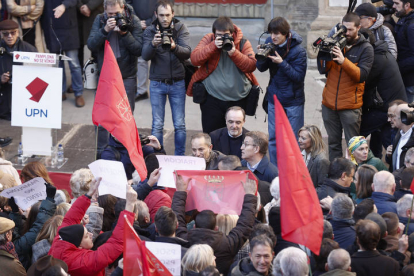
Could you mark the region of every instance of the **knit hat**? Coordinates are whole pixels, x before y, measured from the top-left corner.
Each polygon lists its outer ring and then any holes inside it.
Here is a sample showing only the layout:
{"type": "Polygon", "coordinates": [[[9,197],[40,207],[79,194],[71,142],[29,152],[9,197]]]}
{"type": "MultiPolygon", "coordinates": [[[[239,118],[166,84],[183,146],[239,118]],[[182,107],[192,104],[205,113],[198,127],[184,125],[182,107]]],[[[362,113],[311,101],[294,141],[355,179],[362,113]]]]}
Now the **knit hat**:
{"type": "Polygon", "coordinates": [[[27,273],[27,276],[40,276],[50,268],[53,266],[57,266],[63,268],[64,272],[68,272],[68,268],[67,264],[63,261],[59,259],[57,259],[49,255],[47,255],[39,259],[35,263],[31,265],[27,273]]]}
{"type": "Polygon", "coordinates": [[[16,21],[10,20],[9,19],[7,20],[1,21],[0,24],[0,30],[11,30],[18,29],[19,27],[18,23],[14,22],[16,21]]]}
{"type": "Polygon", "coordinates": [[[356,165],[358,165],[353,154],[355,150],[363,144],[367,142],[364,136],[354,136],[349,140],[348,147],[349,152],[351,159],[352,162],[356,165]]]}
{"type": "Polygon", "coordinates": [[[11,220],[7,218],[1,217],[0,218],[0,234],[2,234],[14,228],[15,227],[15,223],[11,220]]]}
{"type": "Polygon", "coordinates": [[[73,244],[77,247],[79,247],[84,235],[84,228],[81,224],[77,224],[73,225],[64,227],[59,230],[59,235],[62,240],[69,242],[73,244]]]}
{"type": "Polygon", "coordinates": [[[360,5],[355,9],[355,13],[359,16],[367,16],[375,18],[377,18],[377,13],[376,8],[373,4],[369,3],[364,3],[360,5]]]}

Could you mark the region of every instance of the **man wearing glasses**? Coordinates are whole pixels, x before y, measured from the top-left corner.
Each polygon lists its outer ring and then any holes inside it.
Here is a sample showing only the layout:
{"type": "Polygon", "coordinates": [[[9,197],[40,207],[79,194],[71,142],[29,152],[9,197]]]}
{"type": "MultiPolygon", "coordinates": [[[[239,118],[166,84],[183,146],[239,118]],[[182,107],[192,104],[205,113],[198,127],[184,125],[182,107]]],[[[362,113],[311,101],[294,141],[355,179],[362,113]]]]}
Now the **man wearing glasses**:
{"type": "Polygon", "coordinates": [[[18,24],[12,20],[5,20],[0,23],[1,40],[0,47],[0,74],[1,78],[0,85],[0,119],[11,120],[12,79],[13,51],[35,52],[37,51],[35,47],[26,42],[22,41],[19,37],[18,24]]]}
{"type": "Polygon", "coordinates": [[[271,183],[274,178],[278,176],[278,170],[276,166],[272,163],[270,163],[268,158],[266,155],[268,148],[268,137],[265,133],[257,131],[252,131],[247,133],[243,143],[241,147],[242,156],[242,166],[246,167],[254,173],[258,179],[271,183]]]}

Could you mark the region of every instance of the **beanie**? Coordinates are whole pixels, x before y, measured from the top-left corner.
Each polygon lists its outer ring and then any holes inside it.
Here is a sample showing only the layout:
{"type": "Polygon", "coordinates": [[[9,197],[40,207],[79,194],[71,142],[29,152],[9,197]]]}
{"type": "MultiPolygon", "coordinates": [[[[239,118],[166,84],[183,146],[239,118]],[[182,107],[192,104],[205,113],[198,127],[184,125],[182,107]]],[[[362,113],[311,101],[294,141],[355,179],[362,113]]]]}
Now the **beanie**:
{"type": "Polygon", "coordinates": [[[73,244],[77,247],[79,247],[84,235],[84,228],[81,224],[77,224],[73,225],[64,227],[59,230],[59,235],[62,240],[69,242],[73,244]]]}
{"type": "Polygon", "coordinates": [[[367,16],[375,18],[377,18],[377,13],[376,8],[373,4],[369,3],[364,3],[360,5],[355,9],[355,13],[359,16],[367,16]]]}

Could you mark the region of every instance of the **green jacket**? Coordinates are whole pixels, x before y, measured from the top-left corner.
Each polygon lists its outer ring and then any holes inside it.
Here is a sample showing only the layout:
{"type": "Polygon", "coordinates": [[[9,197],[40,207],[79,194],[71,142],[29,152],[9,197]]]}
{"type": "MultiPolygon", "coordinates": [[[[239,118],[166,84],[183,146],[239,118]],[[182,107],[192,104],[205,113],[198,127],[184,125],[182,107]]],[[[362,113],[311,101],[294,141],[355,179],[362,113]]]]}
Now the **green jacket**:
{"type": "Polygon", "coordinates": [[[1,275],[25,276],[26,276],[26,271],[18,259],[14,258],[14,256],[7,252],[3,250],[0,250],[0,261],[1,275]]]}
{"type": "Polygon", "coordinates": [[[382,160],[374,156],[370,149],[367,160],[358,165],[358,167],[363,164],[366,164],[374,166],[378,171],[380,171],[384,170],[388,171],[388,169],[384,163],[383,164],[382,160]]]}

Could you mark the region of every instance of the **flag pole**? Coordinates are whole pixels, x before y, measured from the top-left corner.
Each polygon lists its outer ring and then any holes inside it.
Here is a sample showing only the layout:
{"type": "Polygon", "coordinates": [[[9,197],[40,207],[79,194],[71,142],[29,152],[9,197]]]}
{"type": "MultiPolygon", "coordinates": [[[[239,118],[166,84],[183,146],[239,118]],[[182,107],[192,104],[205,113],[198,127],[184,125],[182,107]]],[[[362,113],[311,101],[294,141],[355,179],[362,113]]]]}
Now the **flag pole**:
{"type": "Polygon", "coordinates": [[[414,195],[411,202],[410,215],[408,218],[408,221],[406,227],[405,235],[408,235],[409,224],[410,224],[412,213],[413,206],[414,200],[414,195]]]}
{"type": "Polygon", "coordinates": [[[97,160],[97,151],[98,141],[99,125],[96,127],[95,140],[95,160],[97,160]]]}

